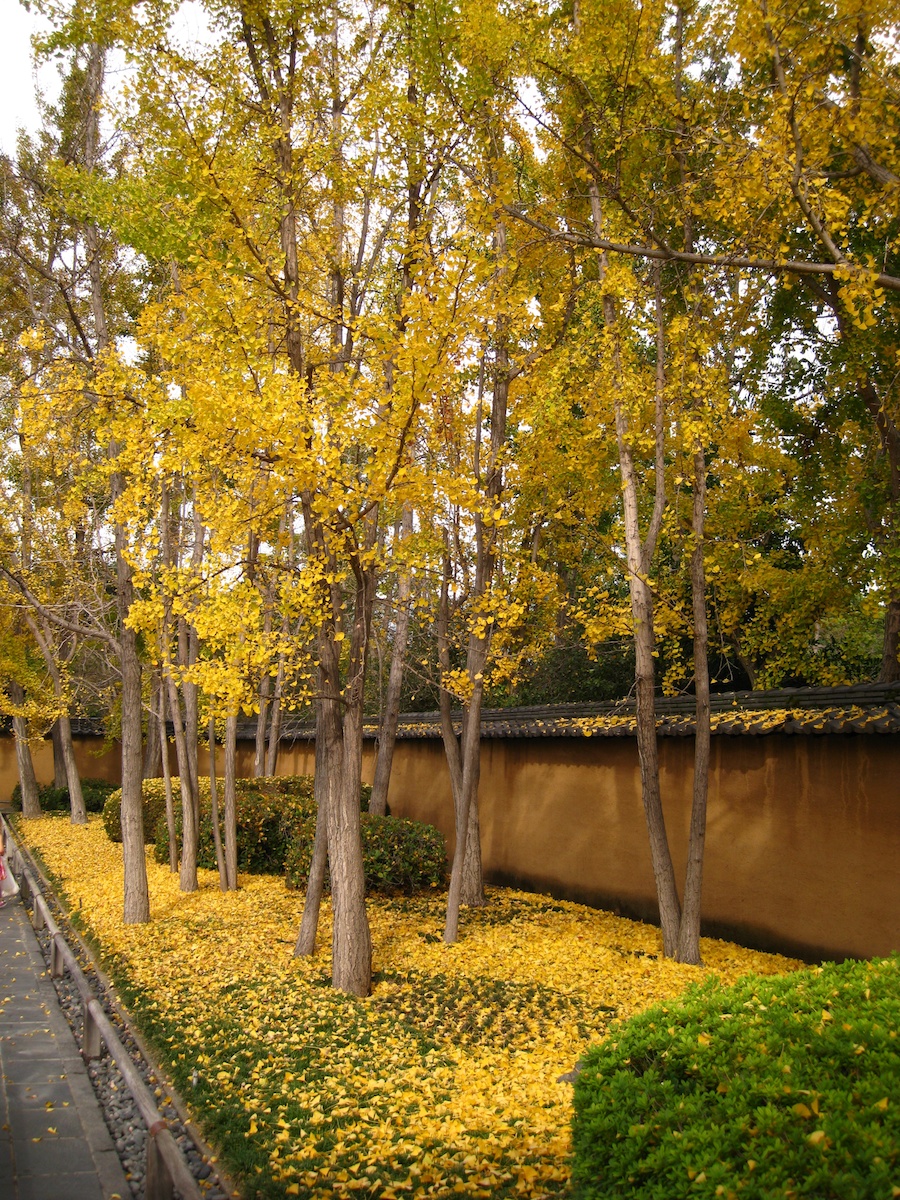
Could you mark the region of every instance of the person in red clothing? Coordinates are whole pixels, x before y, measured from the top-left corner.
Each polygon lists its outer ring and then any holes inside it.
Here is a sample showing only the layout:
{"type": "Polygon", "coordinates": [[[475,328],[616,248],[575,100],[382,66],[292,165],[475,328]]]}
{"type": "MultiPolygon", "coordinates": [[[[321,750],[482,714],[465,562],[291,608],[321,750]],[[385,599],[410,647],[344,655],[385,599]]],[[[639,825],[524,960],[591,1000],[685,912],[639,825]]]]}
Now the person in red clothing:
{"type": "Polygon", "coordinates": [[[6,831],[4,826],[0,823],[0,908],[5,907],[6,897],[17,894],[18,886],[8,864],[6,855],[7,847],[6,831]]]}

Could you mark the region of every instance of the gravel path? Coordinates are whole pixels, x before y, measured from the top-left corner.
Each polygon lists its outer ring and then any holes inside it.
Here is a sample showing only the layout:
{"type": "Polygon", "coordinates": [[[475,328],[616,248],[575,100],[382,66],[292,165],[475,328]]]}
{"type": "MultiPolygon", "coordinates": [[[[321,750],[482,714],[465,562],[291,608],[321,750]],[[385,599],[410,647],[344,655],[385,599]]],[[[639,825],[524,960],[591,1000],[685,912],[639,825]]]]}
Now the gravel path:
{"type": "MultiPolygon", "coordinates": [[[[130,1185],[134,1200],[143,1200],[145,1187],[145,1148],[147,1128],[120,1072],[103,1044],[101,1057],[88,1063],[88,1073],[130,1185]]],[[[106,987],[80,944],[70,945],[93,992],[115,1027],[120,1039],[156,1100],[157,1107],[167,1122],[207,1200],[228,1200],[229,1193],[222,1187],[209,1162],[200,1151],[187,1131],[164,1083],[159,1080],[112,1003],[106,987]]],[[[71,1025],[78,1048],[82,1048],[82,1002],[78,989],[67,970],[62,977],[53,980],[61,1007],[71,1025]]],[[[50,938],[46,929],[35,931],[49,970],[50,938]]],[[[60,927],[64,929],[63,916],[53,898],[46,897],[60,927]]]]}

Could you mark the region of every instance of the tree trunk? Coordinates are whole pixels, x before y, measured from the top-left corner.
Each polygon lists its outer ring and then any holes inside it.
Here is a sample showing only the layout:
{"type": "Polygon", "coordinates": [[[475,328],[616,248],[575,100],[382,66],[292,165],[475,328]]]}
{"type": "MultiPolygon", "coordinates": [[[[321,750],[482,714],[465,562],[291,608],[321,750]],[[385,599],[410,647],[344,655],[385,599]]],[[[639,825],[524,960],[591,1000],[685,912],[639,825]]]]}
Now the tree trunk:
{"type": "Polygon", "coordinates": [[[161,679],[154,678],[151,694],[151,702],[150,709],[147,719],[147,729],[143,767],[144,780],[157,778],[161,775],[162,759],[162,739],[159,732],[159,720],[160,696],[164,686],[161,679]]]}
{"type": "Polygon", "coordinates": [[[282,654],[279,661],[278,670],[274,685],[274,694],[272,699],[265,764],[265,775],[272,778],[276,773],[281,733],[282,709],[282,693],[284,682],[284,659],[282,654]]]}
{"type": "Polygon", "coordinates": [[[879,678],[879,682],[895,682],[900,680],[900,636],[900,598],[894,598],[889,601],[885,615],[885,625],[883,645],[883,656],[879,678]]]}
{"type": "MultiPolygon", "coordinates": [[[[257,719],[253,773],[254,779],[265,776],[267,740],[266,735],[268,726],[269,704],[272,686],[272,680],[267,668],[261,680],[258,693],[259,701],[259,713],[257,719]]],[[[272,631],[272,608],[270,591],[267,589],[265,602],[266,606],[264,617],[264,633],[267,643],[272,631]]]]}
{"type": "Polygon", "coordinates": [[[191,786],[191,771],[183,726],[181,719],[178,691],[173,679],[168,675],[169,706],[173,727],[178,765],[182,810],[182,834],[180,880],[180,890],[187,892],[196,891],[198,886],[197,873],[198,830],[195,816],[196,809],[191,786]]]}
{"type": "Polygon", "coordinates": [[[317,740],[322,732],[327,831],[333,916],[332,981],[335,988],[357,996],[368,995],[371,985],[371,941],[365,905],[365,885],[362,861],[359,800],[362,738],[361,699],[347,702],[342,721],[339,691],[339,648],[327,629],[320,637],[320,660],[323,665],[323,695],[317,702],[321,712],[321,721],[317,718],[317,740]]]}
{"type": "Polygon", "coordinates": [[[51,729],[54,769],[54,788],[61,789],[68,787],[66,767],[61,737],[59,721],[57,719],[51,729]]]}
{"type": "MultiPolygon", "coordinates": [[[[199,823],[199,779],[198,756],[199,726],[199,701],[197,684],[184,678],[180,686],[184,704],[184,730],[185,744],[189,773],[190,793],[193,799],[195,824],[199,823]]],[[[179,618],[179,654],[182,667],[190,667],[196,662],[198,653],[198,640],[196,631],[193,626],[188,626],[183,618],[179,618]]]]}
{"type": "Polygon", "coordinates": [[[480,687],[476,685],[477,697],[463,710],[463,720],[460,793],[459,803],[455,805],[455,845],[448,896],[446,918],[443,939],[449,945],[458,940],[459,912],[463,899],[467,860],[471,852],[468,847],[472,801],[477,789],[478,779],[477,769],[480,765],[480,716],[481,704],[480,687]]]}
{"type": "Polygon", "coordinates": [[[238,887],[236,803],[236,764],[237,714],[227,716],[226,722],[224,792],[225,860],[227,889],[236,891],[238,887]]]}
{"type": "Polygon", "coordinates": [[[681,913],[661,799],[655,709],[655,677],[653,651],[652,602],[648,587],[638,578],[631,577],[631,590],[636,660],[636,720],[643,803],[650,845],[652,864],[658,899],[664,954],[673,958],[677,949],[681,913]]]}
{"type": "Polygon", "coordinates": [[[271,687],[271,679],[267,672],[260,683],[259,696],[259,713],[257,719],[253,773],[254,778],[264,777],[265,772],[266,736],[268,717],[269,695],[271,687]]]}
{"type": "MultiPolygon", "coordinates": [[[[663,516],[665,502],[664,479],[664,348],[660,278],[656,275],[657,363],[655,429],[655,491],[653,513],[645,541],[641,537],[637,478],[631,446],[631,434],[621,391],[621,368],[616,303],[610,293],[603,296],[604,323],[610,340],[614,391],[613,398],[618,457],[622,483],[625,541],[635,653],[636,729],[641,778],[642,797],[658,901],[665,957],[673,957],[677,951],[681,911],[661,801],[655,707],[655,637],[652,594],[647,578],[663,516]]],[[[591,184],[591,200],[595,229],[602,229],[599,193],[591,184]]],[[[608,269],[604,254],[602,261],[603,274],[608,269]]]]}
{"type": "Polygon", "coordinates": [[[131,569],[125,557],[125,530],[116,525],[117,572],[120,661],[122,681],[121,708],[122,784],[121,819],[124,867],[124,924],[149,922],[149,898],[146,868],[142,803],[142,706],[141,667],[137,651],[136,634],[125,623],[132,600],[132,582],[131,569]]]}
{"type": "Polygon", "coordinates": [[[212,717],[209,722],[208,733],[209,755],[209,770],[212,830],[220,887],[222,891],[228,891],[228,882],[220,828],[216,770],[216,760],[215,721],[212,717]]]}
{"type": "MultiPolygon", "coordinates": [[[[14,716],[12,720],[17,764],[22,802],[23,817],[36,818],[41,816],[41,810],[38,789],[30,747],[28,742],[27,723],[24,717],[14,716]]],[[[25,697],[24,690],[19,684],[10,682],[7,689],[11,700],[15,705],[23,705],[25,697]]]]}
{"type": "MultiPolygon", "coordinates": [[[[383,815],[387,812],[387,800],[400,713],[402,688],[407,646],[410,615],[411,583],[409,571],[404,570],[399,577],[397,616],[383,720],[380,729],[375,774],[368,808],[371,813],[383,815]]],[[[407,505],[403,511],[402,536],[408,536],[412,531],[412,511],[407,505]]]]}
{"type": "MultiPolygon", "coordinates": [[[[56,774],[58,753],[63,765],[63,784],[69,795],[71,818],[72,824],[86,824],[87,818],[79,774],[76,761],[69,716],[65,712],[53,725],[54,768],[56,774]]],[[[26,621],[40,649],[53,683],[55,697],[61,705],[64,693],[63,681],[52,643],[49,625],[44,621],[43,629],[31,615],[26,615],[26,621]]]]}
{"type": "Polygon", "coordinates": [[[294,955],[300,957],[314,954],[319,915],[328,860],[326,775],[324,750],[325,744],[324,731],[321,737],[318,730],[319,720],[317,705],[316,757],[314,783],[317,807],[314,846],[308,878],[301,926],[295,946],[294,955]]]}
{"type": "Polygon", "coordinates": [[[706,827],[710,752],[710,706],[708,652],[708,631],[704,550],[706,492],[706,468],[704,451],[699,446],[695,451],[692,525],[694,537],[694,547],[691,560],[691,584],[694,632],[693,649],[696,702],[696,721],[693,795],[683,904],[676,957],[677,961],[700,965],[700,944],[701,897],[706,827]]]}
{"type": "Polygon", "coordinates": [[[179,871],[177,838],[169,756],[169,747],[166,726],[165,678],[161,676],[158,696],[159,706],[159,718],[157,727],[160,744],[160,756],[164,781],[170,872],[175,873],[179,871]]]}
{"type": "Polygon", "coordinates": [[[59,718],[56,724],[58,726],[68,790],[72,824],[82,825],[87,823],[87,816],[72,736],[70,718],[66,715],[59,718]]]}
{"type": "Polygon", "coordinates": [[[468,828],[461,894],[461,904],[471,907],[483,907],[487,903],[484,888],[481,846],[478,795],[478,780],[480,776],[480,748],[478,758],[478,777],[474,779],[473,791],[470,799],[468,828]]]}

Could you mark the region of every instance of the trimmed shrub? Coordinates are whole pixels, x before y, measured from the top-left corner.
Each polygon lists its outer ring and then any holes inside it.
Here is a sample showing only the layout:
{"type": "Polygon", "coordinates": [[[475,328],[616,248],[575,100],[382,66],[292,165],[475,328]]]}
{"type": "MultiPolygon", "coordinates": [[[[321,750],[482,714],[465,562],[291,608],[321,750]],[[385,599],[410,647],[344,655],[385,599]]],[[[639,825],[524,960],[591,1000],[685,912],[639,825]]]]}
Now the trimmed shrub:
{"type": "Polygon", "coordinates": [[[86,778],[81,781],[82,791],[87,811],[93,813],[102,813],[107,799],[113,792],[120,791],[119,785],[105,780],[86,778]]]}
{"type": "MultiPolygon", "coordinates": [[[[446,880],[446,854],[443,836],[435,827],[411,820],[362,812],[361,817],[364,868],[367,893],[377,892],[409,894],[435,886],[442,886],[446,880]]],[[[305,888],[312,856],[315,831],[314,815],[297,828],[288,849],[285,867],[288,888],[305,888]]]]}
{"type": "MultiPolygon", "coordinates": [[[[81,780],[82,790],[86,811],[96,813],[102,812],[107,798],[113,792],[119,790],[118,785],[104,780],[86,778],[81,780]]],[[[69,811],[71,807],[68,788],[58,788],[53,785],[44,785],[38,788],[39,801],[43,812],[69,811]]],[[[21,812],[21,786],[17,783],[13,790],[11,799],[12,807],[21,812]]]]}
{"type": "MultiPolygon", "coordinates": [[[[165,794],[162,780],[145,780],[142,786],[142,800],[144,835],[145,842],[153,842],[155,828],[160,815],[165,816],[165,794]]],[[[109,794],[103,806],[102,819],[107,836],[114,842],[122,842],[121,817],[121,788],[119,787],[109,794]]]]}
{"type": "Polygon", "coordinates": [[[608,1039],[588,1052],[575,1084],[573,1185],[580,1200],[616,1197],[651,1200],[685,1197],[767,1200],[775,1196],[813,1196],[820,1200],[872,1200],[897,1194],[900,1165],[900,957],[881,960],[832,964],[777,978],[750,977],[727,989],[712,981],[692,990],[679,1002],[657,1006],[611,1030],[608,1039]]]}
{"type": "MultiPolygon", "coordinates": [[[[236,779],[236,815],[239,869],[247,872],[280,874],[283,870],[289,843],[297,827],[315,817],[312,777],[275,777],[255,780],[236,779]]],[[[198,845],[198,866],[216,870],[215,848],[213,840],[209,778],[200,779],[200,827],[198,845]]],[[[163,800],[162,812],[155,825],[154,852],[158,862],[168,862],[168,833],[163,800]]],[[[176,833],[180,842],[182,831],[180,804],[176,804],[176,833]]],[[[221,816],[223,800],[220,786],[219,803],[221,816]]],[[[177,797],[178,780],[172,780],[177,797]]],[[[159,784],[164,797],[162,781],[151,781],[159,784]]]]}

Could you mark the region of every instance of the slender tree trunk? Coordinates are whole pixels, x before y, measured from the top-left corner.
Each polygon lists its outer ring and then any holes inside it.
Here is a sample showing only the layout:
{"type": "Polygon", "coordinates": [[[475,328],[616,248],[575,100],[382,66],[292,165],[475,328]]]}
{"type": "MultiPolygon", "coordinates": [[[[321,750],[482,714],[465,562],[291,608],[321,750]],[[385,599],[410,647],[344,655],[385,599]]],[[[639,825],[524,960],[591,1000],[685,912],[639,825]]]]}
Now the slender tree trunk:
{"type": "Polygon", "coordinates": [[[25,818],[36,818],[42,815],[32,757],[27,738],[27,723],[23,717],[13,717],[13,725],[17,763],[22,801],[22,813],[25,818]]]}
{"type": "MultiPolygon", "coordinates": [[[[282,652],[279,656],[278,670],[274,685],[274,692],[271,707],[265,765],[266,776],[273,777],[276,773],[281,734],[282,710],[282,694],[284,683],[284,656],[282,652]]],[[[285,624],[284,633],[288,632],[285,624]]]]}
{"type": "MultiPolygon", "coordinates": [[[[56,769],[57,743],[62,761],[64,783],[69,795],[71,818],[72,824],[85,824],[87,819],[80,778],[76,761],[69,716],[65,712],[54,724],[54,765],[56,769]]],[[[29,613],[25,619],[40,649],[53,683],[55,697],[61,705],[63,697],[63,681],[52,643],[49,626],[45,620],[43,629],[29,613]]]]}
{"type": "Polygon", "coordinates": [[[173,727],[178,765],[182,808],[182,834],[180,880],[180,890],[188,892],[196,891],[198,886],[197,872],[198,828],[195,816],[196,809],[191,787],[191,772],[184,730],[181,719],[179,699],[177,688],[171,676],[167,672],[167,682],[169,694],[169,706],[173,727]]]}
{"type": "Polygon", "coordinates": [[[62,749],[70,804],[71,824],[82,825],[87,823],[87,815],[75,753],[70,720],[67,714],[59,718],[57,722],[62,749]]]}
{"type": "Polygon", "coordinates": [[[478,787],[480,775],[480,747],[476,762],[473,766],[473,788],[469,806],[468,830],[461,893],[461,903],[469,907],[484,907],[487,902],[484,887],[479,814],[478,787]]]}
{"type": "MultiPolygon", "coordinates": [[[[319,705],[317,704],[316,734],[314,787],[317,808],[313,851],[308,878],[301,926],[295,946],[294,955],[300,957],[314,954],[319,915],[328,860],[326,772],[325,763],[325,735],[319,733],[319,705]]],[[[320,695],[322,690],[320,677],[320,695]]]]}
{"type": "Polygon", "coordinates": [[[238,886],[236,803],[236,755],[237,733],[237,714],[227,716],[226,724],[224,779],[224,810],[226,882],[229,890],[237,890],[238,886]]]}
{"type": "MultiPolygon", "coordinates": [[[[385,814],[401,706],[401,696],[407,648],[411,600],[411,580],[409,571],[405,570],[399,575],[397,617],[393,642],[391,662],[383,719],[380,730],[375,774],[369,804],[369,811],[380,816],[385,814]]],[[[412,531],[412,510],[406,505],[403,514],[401,536],[409,536],[412,531]]]]}
{"type": "Polygon", "coordinates": [[[636,719],[643,802],[658,900],[665,956],[673,958],[677,949],[681,912],[660,794],[655,702],[654,642],[652,628],[652,602],[648,588],[642,580],[631,576],[631,594],[636,660],[636,719]]]}
{"type": "Polygon", "coordinates": [[[478,781],[476,770],[480,763],[480,753],[471,751],[472,738],[480,740],[480,714],[481,706],[480,685],[476,683],[476,690],[480,692],[463,711],[461,793],[455,814],[455,847],[448,896],[446,919],[443,940],[450,945],[458,939],[459,913],[463,898],[467,857],[471,807],[478,781]],[[470,748],[466,754],[467,744],[470,748]]]}
{"type": "Polygon", "coordinates": [[[162,744],[158,726],[159,722],[160,696],[164,688],[162,680],[154,677],[151,695],[150,710],[147,719],[147,730],[143,768],[144,780],[158,778],[161,772],[162,762],[161,748],[162,744]]]}
{"type": "Polygon", "coordinates": [[[120,661],[122,684],[121,715],[122,761],[122,787],[121,820],[123,841],[124,877],[124,924],[149,922],[149,896],[146,869],[142,801],[142,706],[141,667],[137,652],[136,635],[125,623],[132,599],[131,569],[125,557],[125,530],[117,525],[116,534],[120,661]]]}
{"type": "Polygon", "coordinates": [[[164,783],[170,871],[175,874],[179,871],[178,848],[169,755],[169,747],[166,726],[166,703],[165,698],[166,686],[164,678],[161,674],[158,697],[159,709],[159,719],[157,725],[160,747],[160,755],[164,783]]]}
{"type": "Polygon", "coordinates": [[[895,682],[900,680],[900,598],[895,597],[889,601],[885,615],[885,625],[883,645],[883,656],[879,678],[880,682],[895,682]]]}
{"type": "MultiPolygon", "coordinates": [[[[198,756],[199,725],[198,690],[196,683],[183,678],[181,685],[184,710],[184,734],[189,776],[189,791],[193,801],[195,825],[199,820],[199,779],[198,756]]],[[[182,667],[190,668],[196,661],[198,649],[197,635],[193,626],[189,627],[183,618],[178,618],[179,636],[179,660],[182,667]]]]}
{"type": "MultiPolygon", "coordinates": [[[[625,538],[635,653],[636,727],[643,802],[659,909],[665,957],[673,957],[677,951],[681,911],[661,800],[655,706],[655,638],[652,594],[647,578],[664,512],[664,347],[660,282],[656,275],[657,371],[655,429],[655,486],[654,509],[646,539],[641,538],[638,499],[638,481],[633,459],[629,422],[621,392],[621,369],[615,299],[608,293],[603,296],[604,323],[610,340],[617,447],[622,482],[625,538]]],[[[602,229],[599,194],[592,184],[591,199],[595,229],[602,229]]],[[[604,274],[607,267],[605,255],[601,261],[604,274]]]]}
{"type": "MultiPolygon", "coordinates": [[[[25,818],[36,818],[42,816],[39,798],[38,789],[30,747],[28,742],[27,723],[24,717],[14,716],[12,720],[17,764],[22,800],[22,813],[25,818]]],[[[24,690],[19,684],[10,682],[8,686],[8,693],[14,705],[23,705],[25,697],[24,690]]]]}
{"type": "Polygon", "coordinates": [[[342,719],[339,690],[339,648],[328,630],[320,635],[320,660],[323,665],[324,696],[318,701],[321,711],[321,725],[317,718],[317,738],[322,734],[328,847],[333,915],[332,980],[334,988],[359,996],[368,995],[371,985],[371,941],[365,905],[365,885],[362,860],[359,804],[362,742],[361,702],[347,701],[342,719]]]}
{"type": "MultiPolygon", "coordinates": [[[[260,682],[259,691],[259,711],[257,722],[253,774],[254,778],[264,777],[266,770],[267,733],[272,679],[267,669],[260,682]]],[[[269,589],[266,590],[266,607],[264,617],[264,635],[267,643],[272,631],[272,601],[269,589]]]]}
{"type": "Polygon", "coordinates": [[[66,768],[59,723],[57,719],[51,729],[51,734],[53,750],[54,772],[54,788],[60,789],[68,787],[66,768]]]}
{"type": "Polygon", "coordinates": [[[220,827],[215,753],[216,755],[215,721],[211,718],[209,722],[208,733],[209,755],[209,774],[211,801],[211,814],[213,838],[221,891],[228,891],[228,881],[220,827]]]}
{"type": "Polygon", "coordinates": [[[678,961],[700,965],[701,958],[699,945],[702,883],[707,813],[711,734],[708,653],[708,632],[704,551],[706,493],[706,464],[702,447],[695,448],[692,526],[694,545],[691,561],[691,581],[694,633],[694,671],[696,698],[696,724],[693,796],[683,906],[676,957],[678,961]]]}
{"type": "Polygon", "coordinates": [[[265,775],[266,735],[268,719],[269,696],[271,688],[271,677],[266,673],[261,681],[259,691],[259,713],[257,719],[253,773],[253,778],[260,778],[265,775]]]}

